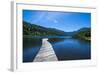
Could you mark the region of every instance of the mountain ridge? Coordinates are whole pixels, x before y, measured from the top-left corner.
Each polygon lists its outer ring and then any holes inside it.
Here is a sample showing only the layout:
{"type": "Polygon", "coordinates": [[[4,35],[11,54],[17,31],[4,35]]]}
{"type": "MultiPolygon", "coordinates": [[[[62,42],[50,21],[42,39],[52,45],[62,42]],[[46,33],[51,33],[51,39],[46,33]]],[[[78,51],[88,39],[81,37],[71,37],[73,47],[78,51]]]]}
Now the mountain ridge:
{"type": "Polygon", "coordinates": [[[23,28],[24,35],[31,35],[31,34],[35,35],[35,34],[40,36],[45,35],[45,36],[47,35],[51,36],[50,35],[52,36],[53,35],[65,35],[66,31],[65,33],[64,31],[53,28],[48,28],[34,24],[31,24],[27,22],[23,21],[23,26],[24,30],[23,28]],[[42,34],[39,34],[40,33],[42,34]]]}
{"type": "Polygon", "coordinates": [[[49,28],[45,27],[39,25],[33,24],[23,21],[23,35],[34,36],[72,36],[70,37],[81,39],[90,40],[91,34],[91,29],[86,27],[82,28],[79,29],[79,30],[71,32],[65,32],[61,30],[53,28],[49,28]]]}

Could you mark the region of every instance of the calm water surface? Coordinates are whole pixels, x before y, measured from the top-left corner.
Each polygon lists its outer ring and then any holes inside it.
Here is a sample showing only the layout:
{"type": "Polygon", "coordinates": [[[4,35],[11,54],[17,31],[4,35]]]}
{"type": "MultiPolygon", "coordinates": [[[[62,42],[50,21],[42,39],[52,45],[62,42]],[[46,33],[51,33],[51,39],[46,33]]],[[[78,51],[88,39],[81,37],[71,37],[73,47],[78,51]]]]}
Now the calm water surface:
{"type": "MultiPolygon", "coordinates": [[[[61,37],[58,36],[54,37],[48,37],[49,39],[48,41],[51,43],[57,56],[59,61],[66,60],[75,60],[90,59],[91,57],[91,46],[90,42],[77,39],[69,37],[61,37]]],[[[41,46],[42,42],[42,41],[41,39],[45,37],[32,37],[34,38],[29,39],[31,38],[23,39],[23,62],[33,62],[33,61],[41,46]]]]}

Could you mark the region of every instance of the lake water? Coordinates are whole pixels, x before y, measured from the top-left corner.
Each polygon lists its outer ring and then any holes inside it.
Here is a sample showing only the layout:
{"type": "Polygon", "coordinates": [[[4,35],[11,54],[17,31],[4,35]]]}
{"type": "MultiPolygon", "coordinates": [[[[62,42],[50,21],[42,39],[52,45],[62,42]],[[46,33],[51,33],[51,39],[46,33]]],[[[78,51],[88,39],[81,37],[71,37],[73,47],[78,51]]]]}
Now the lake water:
{"type": "MultiPolygon", "coordinates": [[[[80,60],[91,59],[91,43],[89,41],[85,41],[69,37],[65,37],[61,36],[63,37],[55,36],[57,37],[48,37],[49,40],[48,40],[52,45],[59,61],[66,60],[64,61],[71,60],[80,60]]],[[[41,47],[42,42],[42,38],[45,38],[43,37],[32,37],[34,38],[29,39],[31,38],[23,39],[23,62],[33,62],[33,61],[35,57],[39,51],[39,50],[41,47]]]]}

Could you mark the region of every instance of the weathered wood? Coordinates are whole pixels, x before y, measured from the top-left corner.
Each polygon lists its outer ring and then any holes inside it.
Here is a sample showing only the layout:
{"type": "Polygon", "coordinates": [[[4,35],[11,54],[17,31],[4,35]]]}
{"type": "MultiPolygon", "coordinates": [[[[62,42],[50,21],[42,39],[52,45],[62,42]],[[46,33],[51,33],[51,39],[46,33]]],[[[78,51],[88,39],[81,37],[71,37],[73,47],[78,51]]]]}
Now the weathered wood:
{"type": "Polygon", "coordinates": [[[42,45],[39,51],[34,60],[34,62],[39,62],[52,61],[58,61],[57,57],[55,53],[51,44],[47,41],[49,39],[45,38],[43,39],[42,40],[42,45]]]}

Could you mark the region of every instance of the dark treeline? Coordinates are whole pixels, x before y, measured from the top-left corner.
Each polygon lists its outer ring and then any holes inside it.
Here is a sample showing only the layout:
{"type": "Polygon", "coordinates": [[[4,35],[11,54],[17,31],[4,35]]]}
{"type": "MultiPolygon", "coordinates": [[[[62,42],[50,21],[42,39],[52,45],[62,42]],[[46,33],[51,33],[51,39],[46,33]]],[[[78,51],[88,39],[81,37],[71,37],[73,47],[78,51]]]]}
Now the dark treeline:
{"type": "Polygon", "coordinates": [[[48,28],[37,25],[28,23],[28,22],[23,21],[23,35],[27,35],[38,36],[55,36],[60,35],[58,36],[62,35],[60,36],[65,35],[65,32],[57,29],[52,28],[48,28]]]}
{"type": "Polygon", "coordinates": [[[82,39],[87,40],[91,40],[91,28],[82,28],[79,30],[71,32],[64,32],[64,31],[53,28],[49,28],[41,26],[34,24],[33,24],[23,21],[23,34],[25,39],[25,37],[36,36],[68,36],[69,35],[73,37],[74,38],[82,39]]]}

